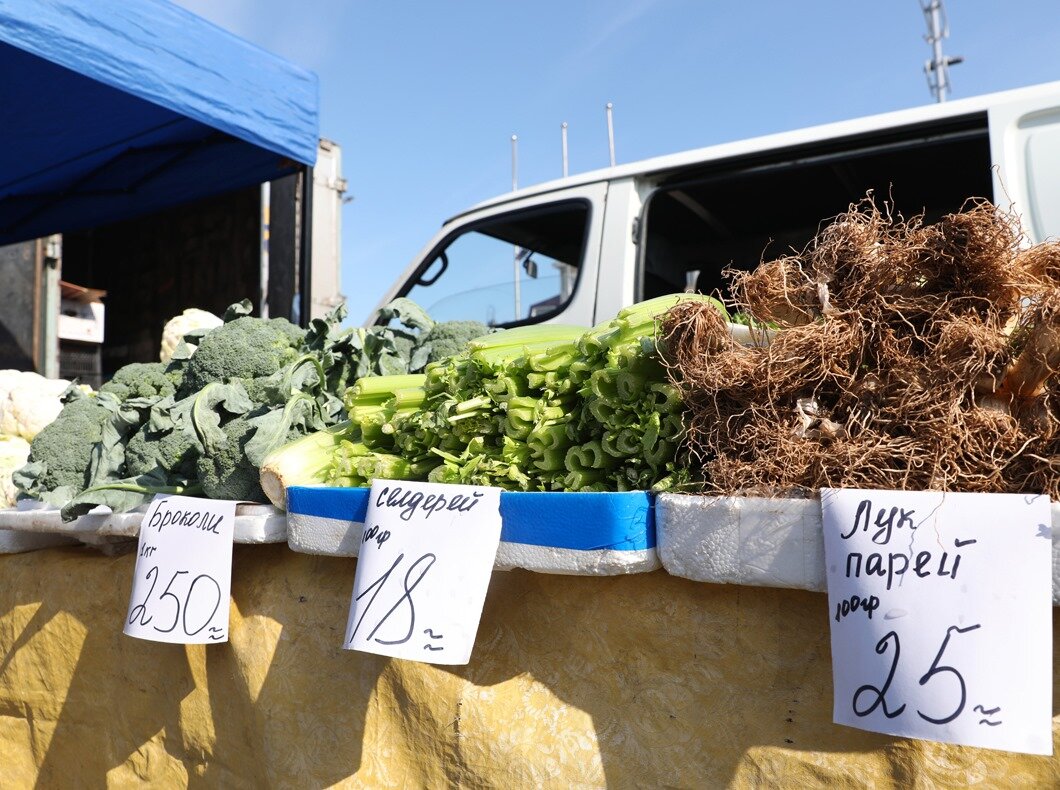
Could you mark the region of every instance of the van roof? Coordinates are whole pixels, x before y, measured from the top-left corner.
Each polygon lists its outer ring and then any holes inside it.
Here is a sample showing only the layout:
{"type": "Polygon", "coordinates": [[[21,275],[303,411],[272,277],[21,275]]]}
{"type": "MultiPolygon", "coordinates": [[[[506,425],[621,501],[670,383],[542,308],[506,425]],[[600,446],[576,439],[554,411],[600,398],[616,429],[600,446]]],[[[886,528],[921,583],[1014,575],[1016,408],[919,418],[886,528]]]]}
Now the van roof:
{"type": "Polygon", "coordinates": [[[591,183],[668,171],[692,165],[828,140],[849,137],[881,130],[941,120],[983,112],[992,107],[1013,101],[1025,101],[1055,95],[1060,102],[1060,80],[1028,87],[981,95],[953,101],[928,105],[734,141],[590,171],[536,184],[483,201],[449,218],[443,226],[465,215],[482,209],[533,196],[591,183]]]}

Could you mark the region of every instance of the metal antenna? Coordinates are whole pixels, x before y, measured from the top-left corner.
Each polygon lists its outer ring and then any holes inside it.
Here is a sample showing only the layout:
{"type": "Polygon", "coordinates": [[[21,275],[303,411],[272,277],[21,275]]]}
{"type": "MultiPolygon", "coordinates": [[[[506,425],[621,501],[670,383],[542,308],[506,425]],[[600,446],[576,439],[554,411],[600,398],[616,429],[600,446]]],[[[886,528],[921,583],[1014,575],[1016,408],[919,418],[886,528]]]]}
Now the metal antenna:
{"type": "MultiPolygon", "coordinates": [[[[520,266],[520,249],[517,244],[513,249],[513,285],[514,319],[519,320],[521,313],[521,287],[519,270],[520,266]]],[[[511,138],[512,174],[512,190],[516,191],[518,187],[518,158],[517,147],[518,137],[514,133],[511,138]]]]}
{"type": "Polygon", "coordinates": [[[512,176],[512,190],[515,191],[518,187],[518,158],[517,147],[518,137],[514,133],[511,137],[511,154],[512,176]]]}
{"type": "Polygon", "coordinates": [[[942,51],[942,41],[949,36],[948,22],[943,5],[942,0],[918,0],[929,30],[924,39],[932,47],[932,59],[925,62],[924,69],[929,89],[939,103],[946,101],[947,95],[950,90],[948,67],[963,62],[963,56],[945,56],[942,51]]]}
{"type": "Polygon", "coordinates": [[[568,124],[564,121],[561,125],[562,161],[562,173],[563,177],[568,177],[568,124]]]}
{"type": "Polygon", "coordinates": [[[609,152],[610,166],[614,167],[616,163],[615,156],[614,130],[613,125],[613,103],[609,102],[606,105],[606,111],[608,134],[609,152]]]}

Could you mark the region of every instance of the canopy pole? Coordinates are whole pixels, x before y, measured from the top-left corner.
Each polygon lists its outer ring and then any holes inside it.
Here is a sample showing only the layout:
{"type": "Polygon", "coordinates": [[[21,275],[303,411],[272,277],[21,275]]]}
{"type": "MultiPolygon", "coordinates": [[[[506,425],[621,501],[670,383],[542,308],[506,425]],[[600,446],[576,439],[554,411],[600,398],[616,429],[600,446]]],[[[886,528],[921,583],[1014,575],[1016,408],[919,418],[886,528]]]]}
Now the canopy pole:
{"type": "Polygon", "coordinates": [[[299,301],[300,314],[298,324],[307,328],[312,318],[312,223],[313,167],[307,165],[302,169],[301,178],[300,224],[299,235],[299,284],[300,288],[299,301]]]}
{"type": "Polygon", "coordinates": [[[269,273],[270,259],[269,254],[271,207],[271,183],[267,181],[261,185],[260,192],[261,200],[259,282],[259,317],[264,318],[269,318],[269,273]]]}
{"type": "Polygon", "coordinates": [[[59,356],[58,317],[61,311],[60,281],[61,277],[62,235],[54,234],[45,239],[42,248],[42,262],[44,277],[44,289],[41,302],[42,316],[42,365],[40,373],[47,378],[60,378],[59,356]]]}

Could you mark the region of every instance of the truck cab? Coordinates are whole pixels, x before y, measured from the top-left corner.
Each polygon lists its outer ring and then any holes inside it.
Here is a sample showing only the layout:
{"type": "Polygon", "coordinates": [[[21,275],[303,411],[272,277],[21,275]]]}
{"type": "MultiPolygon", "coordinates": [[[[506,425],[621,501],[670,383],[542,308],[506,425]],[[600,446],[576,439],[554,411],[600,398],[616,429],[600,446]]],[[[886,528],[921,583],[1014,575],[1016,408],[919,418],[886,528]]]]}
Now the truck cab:
{"type": "Polygon", "coordinates": [[[515,191],[478,204],[448,220],[385,296],[381,305],[400,295],[416,300],[437,320],[476,319],[500,328],[547,321],[592,326],[633,302],[674,291],[725,292],[724,267],[749,268],[807,245],[825,221],[871,193],[880,206],[907,217],[922,214],[928,223],[961,208],[969,198],[985,198],[1020,215],[1027,241],[1035,243],[1060,233],[1060,82],[1036,86],[729,143],[581,174],[515,191]]]}

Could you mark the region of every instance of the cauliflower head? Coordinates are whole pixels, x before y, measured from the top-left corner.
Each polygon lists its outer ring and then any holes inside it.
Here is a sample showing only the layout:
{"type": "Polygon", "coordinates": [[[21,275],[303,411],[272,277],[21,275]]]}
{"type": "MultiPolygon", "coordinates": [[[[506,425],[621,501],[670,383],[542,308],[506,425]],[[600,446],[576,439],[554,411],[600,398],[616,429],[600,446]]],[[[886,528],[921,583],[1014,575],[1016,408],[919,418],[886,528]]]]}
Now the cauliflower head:
{"type": "Polygon", "coordinates": [[[12,507],[15,503],[18,492],[12,480],[13,472],[22,467],[27,461],[30,450],[30,444],[23,438],[16,436],[0,436],[0,507],[12,507]]]}
{"type": "Polygon", "coordinates": [[[207,311],[196,308],[187,308],[181,314],[170,319],[163,328],[160,353],[160,361],[167,364],[172,358],[173,352],[186,334],[197,329],[212,329],[220,326],[224,323],[221,318],[207,311]]]}
{"type": "Polygon", "coordinates": [[[60,397],[71,382],[61,379],[48,379],[34,372],[12,371],[0,371],[0,434],[20,437],[30,442],[42,429],[56,418],[63,408],[60,397]]]}

